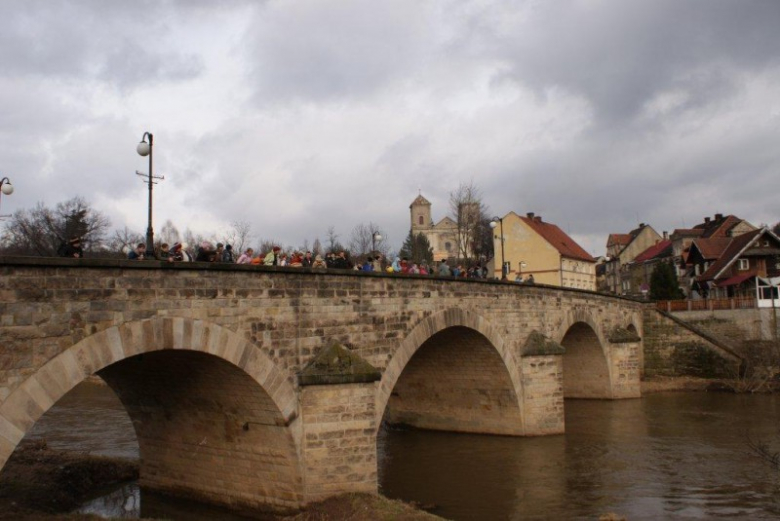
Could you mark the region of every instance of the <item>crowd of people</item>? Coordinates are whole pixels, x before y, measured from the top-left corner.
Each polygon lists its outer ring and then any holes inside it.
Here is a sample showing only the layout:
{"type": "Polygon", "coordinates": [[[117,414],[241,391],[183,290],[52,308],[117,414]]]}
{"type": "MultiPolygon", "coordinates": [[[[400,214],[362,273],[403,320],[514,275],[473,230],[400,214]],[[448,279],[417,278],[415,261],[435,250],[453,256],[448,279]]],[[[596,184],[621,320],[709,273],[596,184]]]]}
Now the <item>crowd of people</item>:
{"type": "MultiPolygon", "coordinates": [[[[168,262],[209,262],[271,266],[300,267],[315,269],[333,269],[396,274],[411,274],[461,278],[488,279],[488,269],[483,265],[477,264],[467,268],[460,264],[450,265],[446,259],[430,264],[425,262],[415,263],[404,257],[397,257],[391,262],[380,253],[364,254],[353,262],[346,251],[330,252],[324,258],[319,254],[314,254],[310,251],[293,251],[288,255],[278,246],[272,247],[268,252],[256,254],[252,248],[248,248],[236,257],[231,244],[204,242],[198,247],[195,257],[188,252],[187,244],[177,242],[172,246],[163,242],[159,249],[148,255],[145,243],[140,243],[127,254],[128,260],[160,260],[168,262]]],[[[75,238],[61,245],[58,252],[61,257],[82,258],[83,252],[79,239],[75,238]]],[[[518,283],[534,284],[533,274],[523,279],[520,275],[514,280],[518,283]]]]}
{"type": "Polygon", "coordinates": [[[291,267],[301,267],[315,269],[333,269],[369,272],[432,275],[461,278],[472,278],[485,279],[489,276],[487,268],[482,265],[475,265],[465,269],[462,264],[451,265],[445,260],[430,264],[425,262],[415,263],[404,257],[396,257],[392,262],[379,253],[363,255],[353,261],[346,251],[330,252],[324,256],[310,252],[294,251],[289,253],[283,252],[279,246],[274,246],[268,252],[258,254],[250,247],[236,257],[230,244],[204,242],[197,249],[195,257],[188,253],[186,245],[177,242],[173,246],[163,243],[158,250],[151,255],[147,255],[146,244],[140,243],[128,253],[128,260],[151,260],[155,259],[170,262],[187,262],[191,261],[291,267]]]}

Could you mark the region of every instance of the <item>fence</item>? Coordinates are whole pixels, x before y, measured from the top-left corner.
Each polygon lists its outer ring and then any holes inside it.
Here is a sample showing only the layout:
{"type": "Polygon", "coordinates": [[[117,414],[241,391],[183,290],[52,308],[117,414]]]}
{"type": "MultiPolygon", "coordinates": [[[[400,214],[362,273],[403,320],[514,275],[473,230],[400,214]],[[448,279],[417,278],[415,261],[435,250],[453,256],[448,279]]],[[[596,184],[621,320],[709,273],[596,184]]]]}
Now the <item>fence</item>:
{"type": "Polygon", "coordinates": [[[659,301],[656,304],[659,310],[668,312],[683,311],[725,310],[734,309],[753,309],[757,307],[757,299],[754,297],[734,297],[732,298],[685,300],[659,301]]]}

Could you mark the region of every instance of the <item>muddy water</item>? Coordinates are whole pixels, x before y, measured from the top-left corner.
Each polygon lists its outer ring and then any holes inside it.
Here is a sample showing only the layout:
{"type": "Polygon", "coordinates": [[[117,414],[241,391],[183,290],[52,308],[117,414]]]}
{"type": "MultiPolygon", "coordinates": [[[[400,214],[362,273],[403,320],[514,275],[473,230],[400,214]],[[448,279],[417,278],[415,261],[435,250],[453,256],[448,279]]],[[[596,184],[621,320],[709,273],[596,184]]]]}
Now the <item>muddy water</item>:
{"type": "MultiPolygon", "coordinates": [[[[630,520],[773,519],[780,517],[780,476],[748,454],[746,436],[779,441],[780,398],[773,396],[745,396],[699,393],[667,393],[626,401],[566,401],[566,435],[535,438],[518,438],[382,429],[379,442],[380,482],[383,494],[421,503],[443,517],[456,520],[595,519],[605,512],[617,512],[630,520]]],[[[51,447],[85,451],[112,456],[137,457],[138,451],[132,425],[115,397],[104,387],[84,384],[68,395],[41,419],[30,436],[46,439],[51,447]]],[[[150,505],[170,519],[237,519],[223,512],[192,509],[171,500],[143,495],[132,485],[85,506],[89,511],[124,517],[138,515],[139,505],[150,505]]]]}

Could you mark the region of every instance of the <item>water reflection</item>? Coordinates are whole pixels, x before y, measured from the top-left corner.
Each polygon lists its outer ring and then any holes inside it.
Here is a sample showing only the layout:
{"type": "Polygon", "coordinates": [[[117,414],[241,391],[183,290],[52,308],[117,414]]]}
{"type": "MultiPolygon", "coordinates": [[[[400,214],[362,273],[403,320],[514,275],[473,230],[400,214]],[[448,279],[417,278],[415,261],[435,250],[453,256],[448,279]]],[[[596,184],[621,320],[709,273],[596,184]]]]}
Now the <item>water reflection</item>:
{"type": "Polygon", "coordinates": [[[76,512],[81,513],[98,515],[103,517],[127,519],[138,518],[140,513],[141,496],[140,489],[137,484],[134,482],[126,484],[118,489],[96,498],[89,501],[80,507],[76,512]]]}
{"type": "MultiPolygon", "coordinates": [[[[389,429],[380,430],[378,449],[381,489],[386,495],[422,504],[443,517],[456,520],[489,519],[493,520],[594,519],[606,512],[617,512],[631,520],[770,519],[780,518],[778,475],[747,454],[746,433],[768,440],[776,438],[780,403],[776,396],[746,396],[698,393],[649,395],[641,400],[609,401],[566,401],[566,435],[531,438],[519,438],[389,429]]],[[[42,418],[30,436],[45,438],[51,447],[74,449],[113,456],[137,457],[138,449],[131,424],[120,404],[106,387],[78,387],[42,418]]],[[[138,517],[140,503],[143,515],[174,519],[243,519],[223,511],[138,491],[133,485],[83,506],[108,517],[138,517]]]]}
{"type": "Polygon", "coordinates": [[[139,448],[133,425],[120,400],[105,384],[86,382],[77,386],[59,400],[33,427],[27,435],[26,439],[45,439],[51,449],[78,451],[102,456],[137,459],[139,455],[139,448]]]}
{"type": "Polygon", "coordinates": [[[538,438],[503,438],[403,430],[386,432],[381,436],[380,471],[383,491],[387,495],[437,506],[436,513],[455,520],[488,519],[532,520],[539,519],[597,519],[599,515],[613,511],[634,520],[677,519],[682,520],[723,518],[776,519],[780,514],[777,475],[747,454],[745,433],[771,440],[776,436],[780,401],[774,396],[742,396],[684,393],[649,396],[641,400],[613,401],[566,401],[566,435],[538,438]]]}
{"type": "Polygon", "coordinates": [[[270,514],[267,518],[261,517],[245,517],[214,507],[187,500],[175,498],[141,490],[137,483],[133,482],[124,485],[118,489],[94,499],[81,506],[76,512],[87,514],[92,514],[107,518],[136,519],[140,517],[188,521],[240,521],[264,519],[275,519],[270,514]]]}

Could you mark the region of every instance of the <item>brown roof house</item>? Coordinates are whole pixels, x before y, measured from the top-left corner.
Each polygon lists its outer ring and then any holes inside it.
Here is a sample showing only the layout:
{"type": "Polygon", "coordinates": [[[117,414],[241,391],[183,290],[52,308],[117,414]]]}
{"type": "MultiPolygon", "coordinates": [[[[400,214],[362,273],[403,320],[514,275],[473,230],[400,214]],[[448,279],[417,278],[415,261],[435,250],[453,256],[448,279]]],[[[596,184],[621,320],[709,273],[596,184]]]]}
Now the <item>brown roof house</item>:
{"type": "Polygon", "coordinates": [[[711,261],[720,254],[730,238],[739,236],[758,229],[747,221],[733,215],[715,214],[713,218],[705,217],[703,222],[689,229],[675,229],[670,238],[673,244],[673,257],[681,289],[688,295],[697,275],[694,271],[693,264],[688,262],[690,247],[694,240],[698,240],[701,248],[707,251],[700,251],[711,261]]]}
{"type": "Polygon", "coordinates": [[[716,237],[693,240],[688,253],[688,264],[691,268],[694,276],[692,289],[695,293],[693,297],[707,297],[714,298],[748,296],[756,295],[756,277],[777,277],[780,273],[780,238],[766,226],[734,237],[716,237]]]}
{"type": "MultiPolygon", "coordinates": [[[[595,259],[569,236],[554,224],[543,221],[542,217],[529,212],[523,217],[511,211],[502,218],[504,242],[504,261],[508,264],[507,277],[511,280],[527,280],[531,274],[537,283],[596,291],[595,259]]],[[[487,265],[497,279],[501,277],[501,226],[494,228],[494,259],[487,265]]]]}

